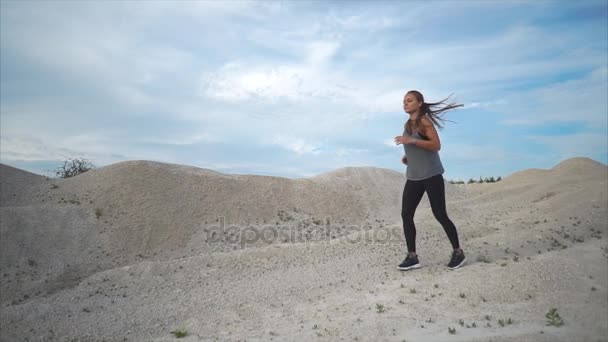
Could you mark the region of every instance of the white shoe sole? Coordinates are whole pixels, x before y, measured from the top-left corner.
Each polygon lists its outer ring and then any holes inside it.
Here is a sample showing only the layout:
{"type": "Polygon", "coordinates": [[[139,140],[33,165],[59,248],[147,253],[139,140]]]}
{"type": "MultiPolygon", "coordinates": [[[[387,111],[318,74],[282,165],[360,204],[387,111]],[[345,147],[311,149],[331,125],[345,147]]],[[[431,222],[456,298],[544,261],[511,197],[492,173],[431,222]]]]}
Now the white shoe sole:
{"type": "Polygon", "coordinates": [[[398,266],[398,269],[404,271],[410,270],[413,269],[417,269],[421,267],[421,265],[420,264],[416,264],[408,267],[402,267],[398,266]]]}
{"type": "Polygon", "coordinates": [[[457,269],[464,265],[467,259],[466,260],[466,256],[462,261],[461,263],[456,266],[452,267],[448,267],[448,269],[453,270],[457,269]]]}

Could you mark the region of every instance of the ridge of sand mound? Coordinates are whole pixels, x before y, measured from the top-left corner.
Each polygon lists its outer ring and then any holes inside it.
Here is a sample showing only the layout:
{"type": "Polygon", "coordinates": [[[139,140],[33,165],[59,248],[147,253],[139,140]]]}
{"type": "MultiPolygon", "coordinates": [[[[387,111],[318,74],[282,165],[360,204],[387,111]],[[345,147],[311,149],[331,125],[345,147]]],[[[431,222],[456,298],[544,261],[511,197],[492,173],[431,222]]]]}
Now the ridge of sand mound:
{"type": "Polygon", "coordinates": [[[1,163],[0,164],[0,184],[4,185],[8,185],[17,184],[24,185],[43,181],[46,177],[39,175],[1,163]]]}
{"type": "Polygon", "coordinates": [[[20,203],[28,200],[28,197],[31,196],[29,189],[33,187],[38,186],[46,182],[46,177],[39,175],[4,164],[0,163],[0,206],[3,206],[15,203],[20,203]]]}
{"type": "MultiPolygon", "coordinates": [[[[345,167],[315,176],[309,179],[326,187],[333,188],[343,192],[346,189],[351,189],[358,186],[360,190],[372,189],[374,192],[368,192],[364,194],[364,198],[372,198],[382,193],[393,193],[397,187],[399,191],[399,197],[385,198],[389,202],[395,200],[401,201],[401,197],[405,181],[405,174],[394,170],[371,167],[345,167]],[[359,186],[360,184],[372,185],[369,187],[359,186]]],[[[455,200],[465,199],[468,193],[461,187],[445,182],[446,199],[455,200]]],[[[425,194],[420,205],[422,207],[429,207],[428,199],[425,194]]]]}
{"type": "Polygon", "coordinates": [[[136,172],[143,171],[146,169],[153,169],[160,170],[174,174],[180,174],[204,176],[213,176],[229,178],[234,178],[237,176],[222,173],[209,169],[201,168],[193,166],[145,160],[134,160],[130,161],[126,161],[120,162],[92,170],[93,172],[89,173],[89,175],[97,173],[107,173],[106,177],[112,174],[117,175],[126,172],[136,172]]]}
{"type": "Polygon", "coordinates": [[[554,166],[551,170],[566,173],[570,176],[574,177],[582,175],[595,175],[605,173],[607,165],[585,157],[577,157],[573,158],[567,159],[561,162],[554,166]]]}
{"type": "Polygon", "coordinates": [[[532,186],[540,184],[547,188],[565,184],[575,184],[583,180],[595,181],[599,185],[604,184],[608,179],[608,166],[588,158],[578,157],[568,159],[561,162],[549,169],[528,169],[516,172],[504,178],[500,182],[477,184],[466,184],[472,189],[481,190],[486,192],[499,191],[526,191],[533,188],[532,186]]]}
{"type": "MultiPolygon", "coordinates": [[[[191,206],[186,216],[197,214],[203,221],[211,221],[223,216],[227,223],[243,223],[257,220],[269,222],[276,219],[278,210],[290,211],[294,209],[306,212],[321,219],[327,216],[340,217],[342,213],[347,213],[350,218],[353,210],[359,212],[352,221],[357,221],[368,212],[383,209],[362,198],[375,193],[398,201],[401,188],[393,186],[395,182],[402,182],[404,178],[394,171],[380,169],[372,175],[356,175],[365,171],[354,169],[345,183],[348,187],[334,187],[330,185],[339,181],[333,177],[329,177],[326,182],[319,182],[314,179],[303,179],[293,180],[281,177],[246,175],[229,175],[209,170],[188,166],[145,161],[133,161],[120,163],[92,171],[64,181],[62,186],[73,192],[93,191],[97,192],[96,199],[108,206],[112,204],[140,212],[142,216],[176,216],[174,212],[164,212],[170,210],[183,210],[191,206]],[[365,195],[357,191],[366,189],[365,195]],[[146,203],[144,209],[138,205],[146,203]],[[172,208],[178,204],[180,208],[172,208]]],[[[382,207],[386,206],[386,201],[382,201],[382,207]]]]}

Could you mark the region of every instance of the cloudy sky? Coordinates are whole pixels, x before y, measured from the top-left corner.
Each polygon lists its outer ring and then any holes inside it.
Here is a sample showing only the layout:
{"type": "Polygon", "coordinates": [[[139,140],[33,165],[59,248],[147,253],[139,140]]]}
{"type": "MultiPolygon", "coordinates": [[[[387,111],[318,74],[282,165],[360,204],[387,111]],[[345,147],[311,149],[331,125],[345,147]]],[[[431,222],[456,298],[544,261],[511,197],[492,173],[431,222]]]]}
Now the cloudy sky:
{"type": "Polygon", "coordinates": [[[606,163],[608,152],[608,6],[606,1],[370,1],[174,1],[1,1],[1,71],[1,162],[44,175],[68,158],[84,157],[99,167],[126,160],[147,160],[190,165],[230,173],[306,177],[346,166],[372,166],[404,171],[400,161],[404,149],[393,144],[408,116],[402,111],[402,96],[406,90],[419,89],[430,102],[450,96],[465,107],[446,114],[450,122],[439,132],[442,142],[441,157],[449,180],[503,175],[529,168],[549,168],[568,157],[585,156],[606,163]]]}

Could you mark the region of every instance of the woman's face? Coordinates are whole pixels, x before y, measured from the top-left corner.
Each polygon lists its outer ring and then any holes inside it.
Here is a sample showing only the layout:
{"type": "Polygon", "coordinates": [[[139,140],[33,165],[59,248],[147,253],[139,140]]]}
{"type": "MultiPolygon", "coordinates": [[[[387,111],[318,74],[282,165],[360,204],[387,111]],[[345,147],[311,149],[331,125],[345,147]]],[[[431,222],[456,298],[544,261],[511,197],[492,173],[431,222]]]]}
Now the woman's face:
{"type": "Polygon", "coordinates": [[[419,110],[422,104],[417,99],[413,94],[408,93],[404,96],[403,103],[403,108],[406,113],[410,114],[414,113],[419,110]]]}

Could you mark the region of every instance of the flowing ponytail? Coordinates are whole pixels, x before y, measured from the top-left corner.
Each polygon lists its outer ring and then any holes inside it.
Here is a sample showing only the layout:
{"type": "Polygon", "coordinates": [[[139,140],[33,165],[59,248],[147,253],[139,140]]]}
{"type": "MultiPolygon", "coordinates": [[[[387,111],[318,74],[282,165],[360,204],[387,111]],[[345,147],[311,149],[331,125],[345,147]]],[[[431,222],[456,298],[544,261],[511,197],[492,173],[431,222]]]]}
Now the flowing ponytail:
{"type": "MultiPolygon", "coordinates": [[[[424,102],[424,97],[419,91],[411,90],[406,93],[411,94],[415,96],[418,101],[423,103],[420,109],[421,114],[416,119],[416,126],[420,128],[421,121],[419,120],[424,116],[428,117],[435,125],[441,129],[446,121],[451,121],[442,117],[446,112],[455,108],[461,107],[465,106],[462,104],[458,104],[454,102],[447,102],[453,94],[441,101],[433,103],[428,103],[424,102]]],[[[411,133],[411,129],[407,130],[411,133]]]]}

